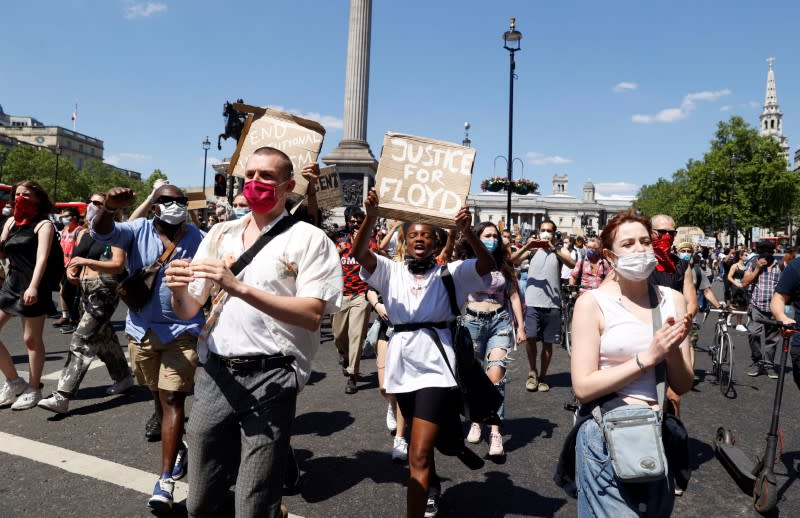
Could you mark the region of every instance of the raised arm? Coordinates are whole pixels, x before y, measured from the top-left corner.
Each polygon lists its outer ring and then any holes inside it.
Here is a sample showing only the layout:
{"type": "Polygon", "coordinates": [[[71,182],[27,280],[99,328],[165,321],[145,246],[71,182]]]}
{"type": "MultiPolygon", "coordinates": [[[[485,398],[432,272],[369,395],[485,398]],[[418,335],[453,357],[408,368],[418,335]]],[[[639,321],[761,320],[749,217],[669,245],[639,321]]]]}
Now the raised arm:
{"type": "Polygon", "coordinates": [[[371,233],[376,221],[376,217],[373,210],[378,206],[378,196],[374,187],[370,189],[365,201],[365,205],[367,209],[367,214],[356,235],[353,245],[352,251],[353,255],[359,263],[366,271],[372,274],[377,266],[377,257],[370,247],[370,243],[371,233]]]}

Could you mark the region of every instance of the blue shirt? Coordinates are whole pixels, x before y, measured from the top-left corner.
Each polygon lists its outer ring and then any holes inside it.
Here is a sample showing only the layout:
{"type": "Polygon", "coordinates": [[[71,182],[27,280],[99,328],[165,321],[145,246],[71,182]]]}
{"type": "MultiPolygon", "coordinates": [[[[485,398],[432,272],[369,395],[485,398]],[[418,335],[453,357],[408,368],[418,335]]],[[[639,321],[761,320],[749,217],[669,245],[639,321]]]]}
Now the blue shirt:
{"type": "MultiPolygon", "coordinates": [[[[184,332],[198,336],[204,324],[202,309],[190,320],[181,320],[174,314],[171,303],[171,290],[162,282],[165,268],[162,267],[155,279],[153,289],[154,295],[139,313],[128,310],[126,321],[126,333],[141,342],[148,330],[152,330],[161,342],[165,344],[172,341],[184,332]]],[[[101,234],[92,229],[91,236],[98,241],[112,244],[125,250],[126,254],[128,271],[132,273],[138,269],[156,262],[165,249],[164,245],[152,221],[145,218],[139,218],[131,222],[117,223],[109,234],[101,234]]],[[[187,231],[181,239],[170,259],[185,259],[191,261],[204,235],[196,226],[187,224],[187,231]]]]}

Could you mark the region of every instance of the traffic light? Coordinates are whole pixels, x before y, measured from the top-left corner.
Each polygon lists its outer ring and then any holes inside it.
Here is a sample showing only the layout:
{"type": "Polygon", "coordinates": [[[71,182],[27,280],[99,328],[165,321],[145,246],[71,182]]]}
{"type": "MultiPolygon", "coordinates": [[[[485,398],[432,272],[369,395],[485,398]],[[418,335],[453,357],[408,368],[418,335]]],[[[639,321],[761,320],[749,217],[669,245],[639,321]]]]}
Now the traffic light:
{"type": "Polygon", "coordinates": [[[214,195],[220,197],[226,196],[227,190],[227,180],[226,175],[221,173],[216,173],[214,179],[214,195]]]}

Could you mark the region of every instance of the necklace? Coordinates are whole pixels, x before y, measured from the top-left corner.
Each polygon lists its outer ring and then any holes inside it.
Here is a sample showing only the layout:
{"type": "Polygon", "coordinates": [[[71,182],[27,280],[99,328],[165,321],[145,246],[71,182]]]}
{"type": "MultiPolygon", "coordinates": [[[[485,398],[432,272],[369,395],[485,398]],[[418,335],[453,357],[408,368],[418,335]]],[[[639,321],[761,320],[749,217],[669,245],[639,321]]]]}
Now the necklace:
{"type": "Polygon", "coordinates": [[[407,273],[411,278],[412,282],[411,289],[411,294],[416,298],[421,298],[424,293],[425,293],[430,282],[433,277],[432,272],[433,270],[429,271],[424,274],[413,274],[409,272],[407,273]]]}

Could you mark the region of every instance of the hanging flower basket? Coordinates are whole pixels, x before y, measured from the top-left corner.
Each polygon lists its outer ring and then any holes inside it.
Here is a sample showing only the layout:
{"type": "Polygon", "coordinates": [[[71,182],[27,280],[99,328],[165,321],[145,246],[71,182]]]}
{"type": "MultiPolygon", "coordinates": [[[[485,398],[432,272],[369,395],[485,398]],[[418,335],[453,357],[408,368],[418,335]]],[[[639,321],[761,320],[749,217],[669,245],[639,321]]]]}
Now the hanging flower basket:
{"type": "Polygon", "coordinates": [[[535,194],[538,188],[538,183],[523,178],[518,180],[514,182],[514,187],[513,189],[516,194],[520,195],[535,194]]]}
{"type": "Polygon", "coordinates": [[[509,184],[508,178],[496,176],[483,180],[480,186],[483,191],[498,192],[504,190],[509,184]]]}

